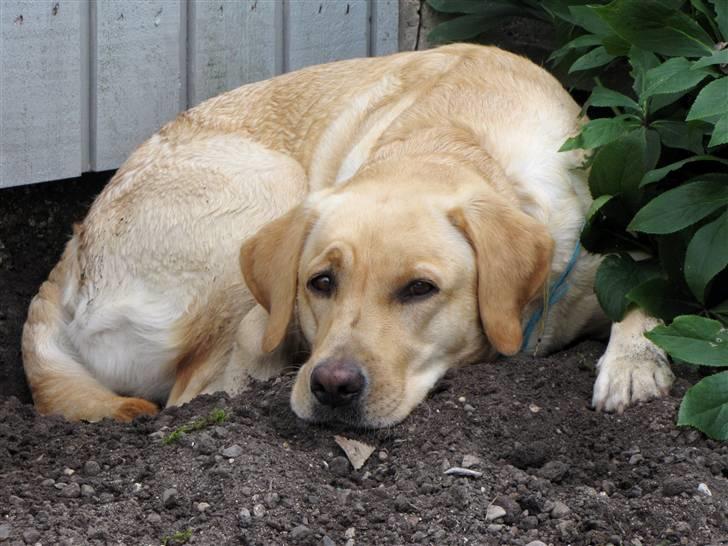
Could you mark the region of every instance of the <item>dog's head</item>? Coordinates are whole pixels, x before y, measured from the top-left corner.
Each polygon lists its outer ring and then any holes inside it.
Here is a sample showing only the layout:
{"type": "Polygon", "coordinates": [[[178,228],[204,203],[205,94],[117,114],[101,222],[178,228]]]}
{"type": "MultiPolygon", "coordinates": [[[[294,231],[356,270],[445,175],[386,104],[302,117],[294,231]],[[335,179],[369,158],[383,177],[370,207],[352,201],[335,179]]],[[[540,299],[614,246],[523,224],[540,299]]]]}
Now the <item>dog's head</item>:
{"type": "Polygon", "coordinates": [[[543,284],[549,272],[552,242],[544,227],[508,202],[472,171],[433,164],[400,169],[370,168],[342,187],[312,194],[306,202],[266,226],[242,247],[241,261],[244,277],[256,300],[270,313],[263,343],[264,350],[272,351],[282,343],[296,311],[300,327],[311,348],[311,357],[299,370],[291,397],[292,408],[300,418],[316,421],[339,420],[369,427],[387,426],[403,420],[448,369],[491,353],[514,354],[522,344],[522,311],[543,284]]]}

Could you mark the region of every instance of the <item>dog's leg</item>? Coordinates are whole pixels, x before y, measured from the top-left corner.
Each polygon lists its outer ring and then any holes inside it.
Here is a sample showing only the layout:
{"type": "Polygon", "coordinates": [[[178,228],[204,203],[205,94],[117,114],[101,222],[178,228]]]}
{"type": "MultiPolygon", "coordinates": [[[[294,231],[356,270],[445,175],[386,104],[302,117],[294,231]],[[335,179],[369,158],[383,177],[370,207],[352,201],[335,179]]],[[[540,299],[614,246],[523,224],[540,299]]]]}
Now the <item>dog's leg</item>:
{"type": "Polygon", "coordinates": [[[640,309],[630,310],[621,322],[613,324],[607,349],[597,364],[598,375],[594,388],[592,405],[598,410],[622,412],[629,404],[663,396],[668,393],[674,379],[666,354],[644,336],[645,332],[660,324],[660,321],[647,315],[640,309]]]}
{"type": "Polygon", "coordinates": [[[209,394],[224,391],[232,395],[237,394],[248,387],[249,379],[265,380],[281,373],[288,364],[288,349],[285,343],[271,353],[266,353],[262,350],[261,345],[267,321],[268,314],[261,306],[255,305],[238,324],[234,343],[224,335],[218,341],[218,347],[203,353],[198,350],[192,352],[178,367],[177,379],[166,405],[178,405],[186,403],[199,394],[209,394]]]}

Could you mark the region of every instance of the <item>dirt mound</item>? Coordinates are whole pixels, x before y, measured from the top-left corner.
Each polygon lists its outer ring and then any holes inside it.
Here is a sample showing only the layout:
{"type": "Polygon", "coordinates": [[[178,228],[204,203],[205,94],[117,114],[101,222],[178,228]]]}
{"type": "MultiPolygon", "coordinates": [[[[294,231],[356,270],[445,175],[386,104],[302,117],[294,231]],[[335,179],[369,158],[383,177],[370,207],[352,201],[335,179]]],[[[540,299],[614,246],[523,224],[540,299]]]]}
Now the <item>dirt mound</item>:
{"type": "MultiPolygon", "coordinates": [[[[709,544],[728,536],[727,505],[728,446],[721,446],[692,431],[673,428],[678,396],[632,408],[622,416],[597,414],[588,408],[594,365],[604,346],[589,342],[547,359],[522,358],[474,366],[452,373],[405,423],[385,430],[361,432],[303,424],[288,408],[291,376],[260,384],[238,397],[208,396],[127,425],[111,422],[70,424],[58,418],[37,416],[31,407],[11,398],[0,404],[0,499],[0,535],[11,543],[76,544],[158,544],[162,543],[217,544],[528,544],[538,540],[548,544],[709,544]],[[334,440],[335,433],[363,441],[377,448],[361,469],[355,472],[334,440]],[[476,477],[448,475],[445,470],[466,466],[476,477]],[[169,437],[171,433],[192,422],[194,430],[169,437]]],[[[681,393],[687,384],[681,379],[674,392],[681,393]]]]}

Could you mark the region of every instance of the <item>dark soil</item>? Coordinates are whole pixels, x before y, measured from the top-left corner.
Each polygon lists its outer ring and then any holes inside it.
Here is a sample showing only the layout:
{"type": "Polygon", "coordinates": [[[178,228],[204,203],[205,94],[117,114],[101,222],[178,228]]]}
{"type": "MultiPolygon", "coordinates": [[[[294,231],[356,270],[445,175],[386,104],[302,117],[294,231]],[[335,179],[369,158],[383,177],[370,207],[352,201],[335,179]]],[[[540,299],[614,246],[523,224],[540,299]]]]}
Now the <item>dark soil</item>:
{"type": "Polygon", "coordinates": [[[239,397],[210,396],[132,423],[68,423],[59,418],[35,415],[23,378],[18,343],[28,302],[60,254],[73,220],[81,219],[94,194],[99,191],[108,175],[0,192],[0,541],[9,544],[194,544],[434,544],[622,544],[728,544],[728,447],[674,426],[680,396],[695,378],[683,369],[670,397],[629,409],[623,416],[594,413],[589,406],[595,363],[605,346],[589,341],[547,359],[519,358],[454,371],[404,423],[386,430],[365,432],[309,425],[297,420],[288,407],[291,375],[258,385],[239,397]],[[369,443],[377,449],[360,470],[353,470],[334,441],[335,433],[369,443]],[[222,408],[227,418],[183,435],[175,442],[164,443],[168,433],[222,408]],[[443,473],[450,467],[467,465],[483,474],[479,477],[455,477],[443,473]],[[712,496],[699,493],[698,484],[706,485],[712,496]]]}

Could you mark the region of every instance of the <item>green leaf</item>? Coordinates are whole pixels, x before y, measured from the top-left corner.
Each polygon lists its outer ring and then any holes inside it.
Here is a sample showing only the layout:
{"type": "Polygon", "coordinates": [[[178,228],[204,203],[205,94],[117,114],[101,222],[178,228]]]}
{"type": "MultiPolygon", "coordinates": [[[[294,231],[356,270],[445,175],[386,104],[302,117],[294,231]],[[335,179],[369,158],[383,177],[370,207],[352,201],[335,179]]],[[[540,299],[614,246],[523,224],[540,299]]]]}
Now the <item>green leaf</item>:
{"type": "Polygon", "coordinates": [[[728,300],[726,300],[721,303],[711,308],[711,309],[714,313],[723,314],[728,314],[728,300]]]}
{"type": "Polygon", "coordinates": [[[627,293],[644,282],[659,275],[659,267],[654,262],[648,261],[636,262],[627,254],[607,255],[598,268],[595,279],[595,289],[598,300],[602,308],[613,323],[621,321],[630,303],[626,297],[627,293]]]}
{"type": "Polygon", "coordinates": [[[593,90],[591,95],[587,102],[590,105],[600,107],[622,107],[632,109],[641,112],[640,106],[631,98],[621,93],[601,86],[596,86],[593,90]]]}
{"type": "Polygon", "coordinates": [[[683,57],[676,57],[670,59],[658,66],[649,70],[646,74],[645,90],[641,98],[645,99],[655,95],[660,95],[680,92],[690,90],[711,73],[706,69],[692,70],[690,61],[683,57]]]}
{"type": "Polygon", "coordinates": [[[615,0],[605,6],[594,7],[593,10],[608,24],[616,34],[628,42],[640,48],[667,56],[701,57],[712,53],[712,39],[692,18],[662,0],[615,0]]]}
{"type": "Polygon", "coordinates": [[[724,0],[711,0],[714,6],[717,15],[716,22],[722,34],[723,41],[728,41],[728,3],[724,0]]]}
{"type": "Polygon", "coordinates": [[[723,441],[728,439],[728,370],[704,378],[685,393],[678,414],[678,426],[692,426],[714,439],[723,441]]]}
{"type": "Polygon", "coordinates": [[[648,104],[648,117],[653,118],[661,117],[654,114],[656,112],[676,102],[692,90],[688,89],[679,92],[657,95],[649,99],[648,104]]]}
{"type": "Polygon", "coordinates": [[[603,46],[595,48],[578,59],[573,63],[569,69],[569,73],[586,70],[602,66],[615,59],[614,55],[609,54],[603,46]]]}
{"type": "Polygon", "coordinates": [[[645,282],[628,292],[626,296],[629,301],[636,304],[650,315],[666,321],[672,320],[676,316],[687,313],[694,312],[697,306],[688,301],[681,298],[681,294],[673,284],[668,279],[662,278],[654,278],[645,282]]]}
{"type": "Polygon", "coordinates": [[[692,292],[701,303],[705,303],[705,289],[710,280],[728,265],[728,211],[725,211],[719,218],[703,226],[697,231],[688,245],[685,262],[685,278],[692,292]]]}
{"type": "Polygon", "coordinates": [[[589,176],[589,186],[592,196],[597,196],[605,194],[614,195],[623,194],[629,204],[636,208],[639,197],[639,184],[643,176],[648,169],[646,163],[646,134],[644,130],[635,130],[600,148],[594,158],[589,176]]]}
{"type": "Polygon", "coordinates": [[[570,41],[555,51],[549,56],[548,61],[552,61],[563,58],[570,52],[575,49],[581,49],[579,48],[601,45],[601,39],[599,36],[591,34],[580,36],[570,41]]]}
{"type": "Polygon", "coordinates": [[[664,120],[658,120],[649,125],[659,133],[661,141],[664,145],[673,148],[685,149],[697,154],[703,154],[704,150],[702,142],[704,132],[702,127],[695,122],[691,122],[664,120]]]}
{"type": "Polygon", "coordinates": [[[608,53],[615,56],[627,56],[630,50],[631,44],[615,34],[611,34],[603,37],[602,44],[608,53]]]}
{"type": "Polygon", "coordinates": [[[645,205],[635,216],[627,229],[648,233],[659,234],[672,233],[695,223],[728,203],[728,185],[721,181],[713,180],[701,180],[686,184],[661,194],[645,205]]]}
{"type": "Polygon", "coordinates": [[[645,77],[647,72],[659,64],[659,59],[651,52],[632,46],[629,52],[629,61],[632,68],[630,74],[634,81],[633,88],[638,98],[641,102],[645,87],[645,77]]]}
{"type": "Polygon", "coordinates": [[[571,17],[571,22],[581,27],[594,34],[601,36],[606,36],[612,34],[612,30],[610,28],[597,13],[593,6],[576,5],[571,5],[568,7],[571,17]]]}
{"type": "Polygon", "coordinates": [[[679,169],[688,164],[698,161],[713,161],[728,165],[728,161],[711,155],[700,155],[698,156],[693,156],[677,162],[650,171],[645,174],[640,183],[640,187],[657,182],[665,178],[669,173],[679,169]]]}
{"type": "Polygon", "coordinates": [[[621,115],[613,118],[605,118],[592,120],[584,125],[580,134],[567,140],[559,151],[566,151],[576,149],[592,149],[609,143],[615,140],[621,136],[639,127],[640,122],[638,118],[633,115],[621,115]]]}
{"type": "Polygon", "coordinates": [[[631,218],[629,208],[620,196],[601,195],[594,200],[586,216],[585,225],[581,234],[581,242],[585,249],[594,253],[602,253],[623,252],[644,249],[635,238],[625,232],[626,226],[631,218]]]}
{"type": "Polygon", "coordinates": [[[712,55],[704,57],[693,63],[691,69],[695,70],[709,66],[717,64],[728,64],[728,49],[722,49],[724,50],[714,51],[712,55]]]}
{"type": "Polygon", "coordinates": [[[718,146],[719,145],[728,143],[728,115],[724,115],[720,118],[719,118],[714,127],[712,135],[708,145],[710,147],[718,146]]]}
{"type": "Polygon", "coordinates": [[[698,95],[687,116],[686,120],[704,119],[721,116],[728,114],[728,77],[723,77],[713,81],[704,87],[698,95]]]}
{"type": "Polygon", "coordinates": [[[672,356],[689,363],[698,365],[715,366],[728,366],[728,330],[718,321],[693,315],[678,316],[669,326],[658,326],[644,335],[672,356]]]}
{"type": "Polygon", "coordinates": [[[487,2],[480,0],[426,0],[427,4],[433,9],[441,13],[484,15],[494,18],[512,16],[529,17],[544,20],[548,19],[547,14],[541,9],[534,9],[522,3],[504,0],[491,0],[487,2]]]}
{"type": "Polygon", "coordinates": [[[432,43],[446,43],[472,39],[478,36],[497,23],[497,21],[489,16],[477,15],[465,15],[442,23],[438,25],[429,33],[428,38],[432,43]]]}

